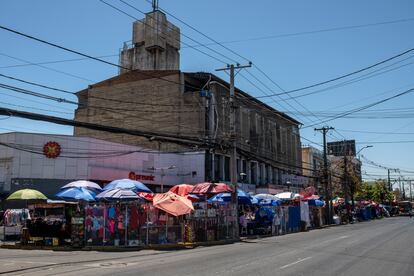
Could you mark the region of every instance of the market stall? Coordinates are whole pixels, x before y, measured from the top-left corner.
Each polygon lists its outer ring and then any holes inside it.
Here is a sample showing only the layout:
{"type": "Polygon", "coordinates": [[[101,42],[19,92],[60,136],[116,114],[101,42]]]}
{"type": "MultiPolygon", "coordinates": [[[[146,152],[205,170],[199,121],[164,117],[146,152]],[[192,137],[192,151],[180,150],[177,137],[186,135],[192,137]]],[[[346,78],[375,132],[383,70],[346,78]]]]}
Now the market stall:
{"type": "Polygon", "coordinates": [[[71,225],[72,215],[78,204],[69,202],[48,200],[48,202],[32,204],[28,206],[31,214],[31,218],[27,220],[26,226],[31,240],[44,245],[53,245],[55,246],[70,243],[71,235],[71,225]]]}

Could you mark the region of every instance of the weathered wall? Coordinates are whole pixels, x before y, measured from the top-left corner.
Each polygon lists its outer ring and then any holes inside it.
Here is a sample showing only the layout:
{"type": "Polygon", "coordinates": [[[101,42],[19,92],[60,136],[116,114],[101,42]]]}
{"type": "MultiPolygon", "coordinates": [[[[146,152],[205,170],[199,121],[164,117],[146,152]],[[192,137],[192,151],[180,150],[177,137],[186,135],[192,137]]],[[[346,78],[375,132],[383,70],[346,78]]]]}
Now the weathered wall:
{"type": "MultiPolygon", "coordinates": [[[[301,167],[301,148],[299,134],[298,125],[275,112],[270,111],[265,107],[255,102],[245,99],[236,93],[236,100],[238,108],[236,110],[236,135],[237,145],[244,150],[248,151],[260,157],[276,161],[280,167],[285,167],[301,173],[300,169],[293,166],[301,167]]],[[[213,88],[217,103],[217,111],[219,117],[217,139],[227,140],[229,136],[230,124],[229,91],[220,85],[214,85],[213,88]]]]}
{"type": "MultiPolygon", "coordinates": [[[[196,137],[204,135],[204,109],[200,107],[199,98],[192,93],[186,93],[183,88],[181,75],[179,72],[167,74],[161,77],[170,81],[166,81],[158,78],[145,78],[138,80],[131,80],[127,75],[142,74],[138,72],[130,72],[108,81],[96,84],[79,95],[81,106],[76,110],[75,120],[130,129],[163,133],[175,135],[196,137]]],[[[159,143],[146,138],[123,134],[117,134],[86,129],[76,127],[75,136],[88,136],[110,141],[156,149],[169,150],[178,150],[184,147],[170,143],[159,143]]]]}

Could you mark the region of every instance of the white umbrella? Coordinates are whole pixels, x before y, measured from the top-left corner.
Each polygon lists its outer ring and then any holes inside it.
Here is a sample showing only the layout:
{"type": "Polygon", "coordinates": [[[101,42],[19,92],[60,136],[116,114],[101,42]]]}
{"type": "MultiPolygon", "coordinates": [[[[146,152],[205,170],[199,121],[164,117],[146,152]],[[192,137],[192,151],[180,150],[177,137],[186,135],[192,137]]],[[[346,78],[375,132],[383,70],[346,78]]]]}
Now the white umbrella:
{"type": "Polygon", "coordinates": [[[255,197],[258,199],[275,200],[276,201],[280,200],[277,196],[270,194],[257,194],[253,197],[255,197]]]}
{"type": "Polygon", "coordinates": [[[61,189],[74,188],[84,188],[92,190],[101,191],[102,189],[99,185],[93,182],[85,180],[80,180],[72,182],[71,182],[61,187],[61,189]]]}
{"type": "Polygon", "coordinates": [[[284,192],[282,193],[276,194],[276,198],[277,197],[280,199],[293,199],[295,197],[294,193],[290,192],[284,192]]]}

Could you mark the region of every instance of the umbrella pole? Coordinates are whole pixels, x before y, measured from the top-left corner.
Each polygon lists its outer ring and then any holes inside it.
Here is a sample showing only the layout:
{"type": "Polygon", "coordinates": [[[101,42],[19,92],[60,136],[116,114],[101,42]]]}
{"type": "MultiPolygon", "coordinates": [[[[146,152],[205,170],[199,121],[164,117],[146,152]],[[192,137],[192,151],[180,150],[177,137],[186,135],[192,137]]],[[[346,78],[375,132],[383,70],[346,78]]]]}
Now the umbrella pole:
{"type": "Polygon", "coordinates": [[[127,221],[128,221],[127,209],[128,207],[126,203],[125,206],[125,222],[124,220],[125,226],[125,247],[127,244],[127,237],[128,225],[127,221]]]}
{"type": "Polygon", "coordinates": [[[146,226],[146,244],[148,247],[149,243],[149,210],[150,212],[149,204],[147,204],[147,208],[148,206],[146,214],[147,219],[146,224],[147,228],[146,226]]]}
{"type": "Polygon", "coordinates": [[[106,204],[105,203],[103,210],[103,214],[104,212],[103,217],[104,218],[103,221],[104,219],[103,224],[103,243],[105,246],[106,240],[106,212],[107,212],[106,208],[106,204]]]}
{"type": "Polygon", "coordinates": [[[166,228],[165,232],[166,230],[165,234],[166,232],[165,237],[168,244],[168,213],[166,213],[166,228]]]}

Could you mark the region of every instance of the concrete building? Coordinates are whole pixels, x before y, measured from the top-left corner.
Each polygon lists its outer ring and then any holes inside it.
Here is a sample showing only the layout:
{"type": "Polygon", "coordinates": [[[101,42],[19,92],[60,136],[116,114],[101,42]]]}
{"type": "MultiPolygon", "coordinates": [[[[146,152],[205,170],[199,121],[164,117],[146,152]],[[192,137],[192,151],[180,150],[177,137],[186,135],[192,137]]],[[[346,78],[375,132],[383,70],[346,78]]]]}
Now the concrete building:
{"type": "Polygon", "coordinates": [[[340,156],[328,155],[329,165],[330,179],[332,187],[332,191],[333,195],[344,197],[347,195],[349,196],[353,189],[355,191],[356,187],[362,182],[361,169],[361,161],[354,156],[340,156]],[[346,165],[346,171],[344,170],[346,165]]]}
{"type": "Polygon", "coordinates": [[[24,188],[30,188],[39,190],[49,197],[53,197],[63,185],[75,180],[85,179],[93,181],[103,185],[115,179],[134,178],[144,183],[154,192],[159,192],[162,182],[165,191],[173,185],[183,183],[193,184],[202,182],[205,178],[204,174],[205,162],[204,152],[172,153],[161,153],[140,147],[116,143],[93,138],[43,134],[13,132],[0,134],[0,193],[4,196],[14,191],[24,188]]]}
{"type": "Polygon", "coordinates": [[[179,64],[180,58],[179,54],[180,44],[180,29],[171,23],[167,21],[165,14],[157,10],[147,14],[145,19],[133,22],[132,44],[128,46],[129,45],[125,43],[120,55],[120,64],[122,67],[119,73],[124,73],[133,70],[179,70],[179,64]]]}
{"type": "Polygon", "coordinates": [[[319,194],[323,194],[323,188],[321,183],[321,179],[323,172],[323,152],[311,146],[302,147],[302,160],[303,174],[308,177],[308,186],[313,186],[319,194]]]}
{"type": "MultiPolygon", "coordinates": [[[[175,45],[177,31],[168,34],[163,28],[150,28],[154,18],[160,18],[159,23],[163,26],[170,26],[164,15],[160,11],[149,12],[143,21],[149,24],[134,23],[133,47],[122,51],[120,58],[121,65],[132,70],[121,70],[120,75],[94,84],[83,90],[78,92],[79,105],[74,118],[79,121],[161,133],[167,133],[182,137],[190,137],[207,140],[221,146],[205,148],[205,180],[230,181],[230,160],[228,151],[230,118],[229,97],[229,83],[212,74],[203,72],[188,73],[179,71],[179,62],[175,58],[170,58],[173,54],[178,57],[179,44],[175,45]],[[152,47],[154,43],[164,50],[154,51],[152,47]],[[157,58],[161,54],[166,54],[165,58],[157,58]]],[[[235,94],[237,107],[236,114],[236,136],[238,155],[238,169],[239,181],[248,191],[258,187],[262,189],[286,189],[294,186],[296,191],[302,188],[300,177],[302,172],[301,149],[299,133],[299,122],[256,99],[240,89],[236,89],[235,94]]],[[[162,142],[132,135],[104,132],[82,128],[75,128],[75,135],[96,138],[119,143],[145,147],[163,151],[180,150],[189,150],[193,147],[171,142],[162,142]]]]}

